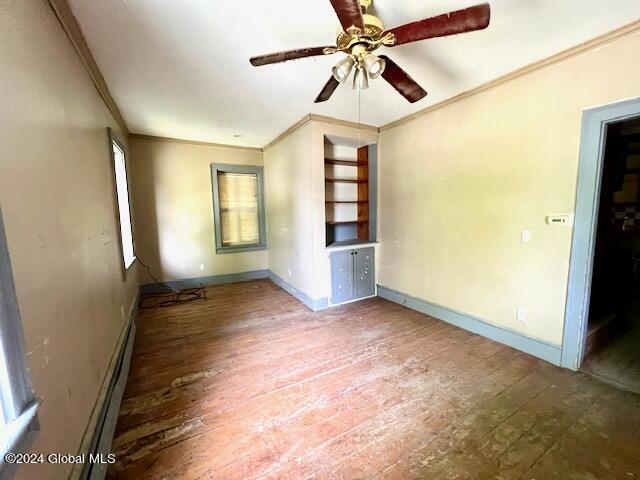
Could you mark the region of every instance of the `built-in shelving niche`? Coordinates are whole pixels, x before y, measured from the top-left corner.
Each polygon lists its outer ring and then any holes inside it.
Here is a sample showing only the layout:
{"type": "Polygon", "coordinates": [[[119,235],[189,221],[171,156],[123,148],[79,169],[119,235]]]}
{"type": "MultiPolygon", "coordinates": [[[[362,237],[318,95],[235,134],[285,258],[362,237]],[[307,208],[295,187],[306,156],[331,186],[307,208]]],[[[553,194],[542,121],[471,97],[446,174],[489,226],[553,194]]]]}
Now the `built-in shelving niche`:
{"type": "Polygon", "coordinates": [[[376,196],[377,148],[375,144],[359,146],[359,140],[353,139],[325,136],[324,142],[326,241],[327,246],[346,245],[375,241],[376,229],[376,196]]]}

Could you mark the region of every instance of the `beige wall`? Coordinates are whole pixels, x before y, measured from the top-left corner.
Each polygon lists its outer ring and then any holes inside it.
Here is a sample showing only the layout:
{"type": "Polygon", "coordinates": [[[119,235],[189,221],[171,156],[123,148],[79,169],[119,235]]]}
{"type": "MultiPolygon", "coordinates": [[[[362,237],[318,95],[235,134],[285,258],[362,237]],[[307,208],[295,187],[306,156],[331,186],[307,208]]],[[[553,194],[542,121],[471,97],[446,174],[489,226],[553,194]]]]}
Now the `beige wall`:
{"type": "MultiPolygon", "coordinates": [[[[152,272],[158,279],[166,281],[268,269],[267,250],[249,252],[216,254],[210,167],[211,163],[262,165],[262,152],[255,150],[228,148],[158,139],[131,137],[130,142],[132,165],[131,172],[132,196],[134,203],[134,216],[136,223],[136,243],[138,256],[150,267],[152,272]]],[[[140,281],[144,284],[152,282],[141,269],[140,281]]]]}
{"type": "MultiPolygon", "coordinates": [[[[32,447],[33,452],[76,453],[78,449],[137,289],[135,270],[123,282],[118,227],[115,210],[114,176],[105,128],[112,126],[124,140],[48,3],[34,0],[0,2],[0,92],[0,196],[19,304],[23,321],[28,361],[36,393],[43,401],[39,415],[40,427],[32,447]]],[[[18,471],[18,478],[67,478],[71,465],[22,466],[18,471]]]]}
{"type": "Polygon", "coordinates": [[[269,264],[270,270],[294,287],[312,298],[318,298],[314,285],[315,267],[313,260],[314,239],[313,226],[314,205],[312,187],[312,150],[311,146],[312,132],[311,124],[308,123],[264,151],[265,173],[265,193],[266,199],[269,264]]]}
{"type": "Polygon", "coordinates": [[[479,317],[489,322],[556,344],[561,344],[572,229],[545,225],[545,214],[570,212],[574,209],[582,111],[588,108],[640,95],[640,32],[527,74],[436,110],[380,134],[380,221],[381,261],[378,275],[380,284],[428,301],[479,317]],[[528,317],[526,324],[515,321],[516,304],[527,309],[528,317]],[[533,230],[533,241],[529,244],[521,244],[521,229],[533,230]]]}

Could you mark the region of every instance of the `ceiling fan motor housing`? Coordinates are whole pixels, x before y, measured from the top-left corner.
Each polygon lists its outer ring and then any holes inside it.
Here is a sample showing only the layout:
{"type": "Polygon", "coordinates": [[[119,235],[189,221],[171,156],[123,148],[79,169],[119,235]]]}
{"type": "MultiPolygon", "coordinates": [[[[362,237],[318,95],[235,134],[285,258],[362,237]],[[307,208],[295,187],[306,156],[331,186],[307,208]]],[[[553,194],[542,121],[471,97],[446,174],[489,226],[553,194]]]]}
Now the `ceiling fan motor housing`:
{"type": "Polygon", "coordinates": [[[373,50],[378,47],[384,30],[384,26],[381,20],[376,16],[368,14],[363,14],[364,32],[355,27],[349,28],[347,32],[340,27],[337,32],[336,44],[339,50],[348,50],[354,45],[360,43],[368,44],[371,48],[368,50],[373,50]]]}

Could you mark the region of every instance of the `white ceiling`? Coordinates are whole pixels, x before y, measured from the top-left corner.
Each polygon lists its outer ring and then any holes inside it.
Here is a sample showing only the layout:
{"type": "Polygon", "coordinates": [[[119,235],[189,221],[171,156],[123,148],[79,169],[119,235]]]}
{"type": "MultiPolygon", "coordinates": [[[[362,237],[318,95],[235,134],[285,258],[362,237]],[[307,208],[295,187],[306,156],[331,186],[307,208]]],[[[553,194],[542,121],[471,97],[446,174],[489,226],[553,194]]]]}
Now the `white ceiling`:
{"type": "MultiPolygon", "coordinates": [[[[305,59],[262,67],[252,67],[248,61],[251,56],[294,48],[334,44],[338,22],[328,0],[280,0],[276,1],[240,0],[71,0],[71,5],[112,94],[132,132],[152,135],[247,146],[262,147],[308,112],[354,121],[358,120],[358,94],[343,84],[325,104],[314,104],[313,100],[329,77],[331,67],[341,55],[305,59]]],[[[362,123],[380,126],[533,62],[547,57],[640,18],[640,0],[492,0],[492,22],[487,30],[378,50],[390,56],[430,93],[424,100],[411,105],[380,78],[371,82],[371,88],[362,92],[362,123]]],[[[388,28],[482,2],[471,0],[374,0],[375,11],[388,28]]]]}

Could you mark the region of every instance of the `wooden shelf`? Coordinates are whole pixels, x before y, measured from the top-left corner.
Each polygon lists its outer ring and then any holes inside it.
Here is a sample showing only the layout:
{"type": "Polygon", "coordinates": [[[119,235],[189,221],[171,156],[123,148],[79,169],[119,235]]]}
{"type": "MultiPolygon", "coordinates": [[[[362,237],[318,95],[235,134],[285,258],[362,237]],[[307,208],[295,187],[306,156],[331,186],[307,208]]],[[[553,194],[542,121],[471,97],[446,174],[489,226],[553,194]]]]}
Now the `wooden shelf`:
{"type": "Polygon", "coordinates": [[[325,162],[324,160],[325,165],[332,165],[351,166],[356,167],[358,166],[367,165],[367,162],[350,161],[344,160],[337,160],[333,159],[325,158],[325,162]]]}
{"type": "MultiPolygon", "coordinates": [[[[353,160],[341,160],[324,157],[325,165],[334,165],[356,167],[353,175],[349,175],[351,178],[325,178],[325,185],[330,185],[342,183],[356,185],[357,195],[346,197],[353,199],[344,201],[336,200],[329,200],[325,202],[327,218],[335,217],[335,210],[339,204],[350,204],[356,206],[356,219],[347,221],[336,221],[332,220],[326,221],[326,243],[329,244],[336,241],[336,235],[342,232],[335,226],[344,225],[349,225],[356,228],[351,236],[355,237],[341,240],[362,242],[369,239],[370,232],[369,217],[369,176],[368,147],[357,148],[357,158],[353,160]]],[[[324,173],[338,177],[344,175],[327,171],[324,173]]]]}
{"type": "Polygon", "coordinates": [[[343,221],[327,221],[326,224],[329,225],[333,225],[352,224],[358,224],[367,223],[369,219],[365,219],[361,220],[343,221]]]}
{"type": "Polygon", "coordinates": [[[332,248],[348,246],[362,246],[366,245],[368,246],[373,244],[375,242],[370,242],[369,240],[351,239],[352,240],[336,241],[326,246],[332,248]]]}
{"type": "Polygon", "coordinates": [[[329,178],[325,178],[325,182],[332,183],[351,183],[358,184],[367,183],[369,179],[349,179],[329,178]]]}

